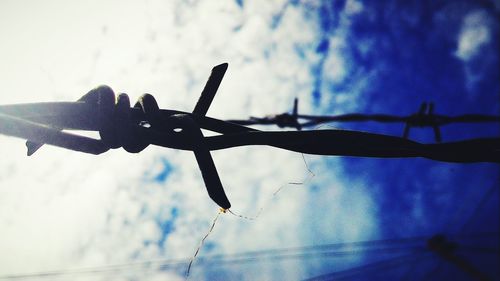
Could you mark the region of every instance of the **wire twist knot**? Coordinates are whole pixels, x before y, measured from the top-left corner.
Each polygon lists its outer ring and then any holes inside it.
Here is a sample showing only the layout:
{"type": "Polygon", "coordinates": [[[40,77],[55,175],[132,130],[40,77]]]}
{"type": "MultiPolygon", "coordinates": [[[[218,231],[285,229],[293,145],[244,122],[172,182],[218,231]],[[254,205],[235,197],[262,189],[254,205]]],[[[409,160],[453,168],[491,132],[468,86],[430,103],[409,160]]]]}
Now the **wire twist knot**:
{"type": "Polygon", "coordinates": [[[141,110],[144,115],[144,120],[138,123],[132,121],[130,114],[130,100],[127,94],[121,93],[115,98],[115,92],[108,86],[102,85],[90,91],[79,100],[88,103],[97,105],[99,125],[99,134],[103,143],[110,148],[114,149],[122,147],[128,152],[133,153],[138,153],[146,148],[150,143],[142,136],[140,131],[141,127],[156,129],[160,129],[166,125],[160,113],[160,110],[154,97],[149,94],[145,94],[139,98],[133,107],[141,110]]]}

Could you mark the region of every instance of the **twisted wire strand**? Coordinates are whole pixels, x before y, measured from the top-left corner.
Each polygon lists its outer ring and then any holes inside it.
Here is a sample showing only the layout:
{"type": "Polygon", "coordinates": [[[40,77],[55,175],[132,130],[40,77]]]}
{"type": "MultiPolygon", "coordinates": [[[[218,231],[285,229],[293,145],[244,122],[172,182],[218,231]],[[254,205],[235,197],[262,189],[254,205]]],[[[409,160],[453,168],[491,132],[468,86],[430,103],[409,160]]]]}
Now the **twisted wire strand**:
{"type": "Polygon", "coordinates": [[[500,123],[500,116],[481,114],[466,114],[454,116],[450,116],[434,113],[434,107],[433,103],[422,103],[417,113],[405,116],[385,114],[372,114],[352,113],[336,115],[310,115],[297,113],[297,100],[295,100],[293,114],[285,113],[263,117],[251,117],[245,120],[237,119],[227,121],[242,125],[274,125],[284,128],[296,128],[313,127],[321,124],[333,122],[365,122],[369,121],[385,123],[402,123],[417,127],[428,127],[441,126],[456,123],[500,123]]]}
{"type": "MultiPolygon", "coordinates": [[[[128,97],[121,95],[115,105],[112,89],[102,86],[83,97],[84,102],[97,108],[97,124],[92,126],[99,131],[103,144],[109,148],[122,147],[131,152],[139,152],[150,144],[158,145],[171,148],[196,151],[201,143],[207,150],[215,150],[247,145],[267,145],[307,154],[389,158],[398,157],[422,157],[438,161],[463,163],[476,162],[500,162],[500,138],[482,138],[435,144],[423,144],[400,137],[356,131],[340,130],[286,131],[260,131],[235,124],[211,118],[183,113],[186,118],[175,118],[180,112],[160,110],[153,97],[148,94],[144,95],[132,109],[126,110],[128,97]],[[176,122],[182,126],[186,126],[187,117],[191,118],[196,126],[222,133],[222,135],[199,138],[193,138],[193,134],[176,134],[173,130],[176,122]],[[150,125],[149,129],[143,125],[150,125]]],[[[42,131],[48,127],[36,127],[38,134],[27,134],[22,127],[13,133],[9,126],[2,124],[0,133],[16,136],[57,145],[61,143],[53,140],[58,137],[63,138],[68,137],[62,132],[49,137],[42,131]]],[[[80,149],[76,148],[77,144],[69,145],[62,145],[62,147],[85,152],[85,148],[80,149]]],[[[101,149],[89,149],[89,153],[102,153],[101,149]]],[[[0,116],[5,123],[11,122],[11,118],[0,116]]],[[[83,125],[89,126],[88,121],[82,120],[83,125]]],[[[52,133],[58,130],[52,128],[52,133]]]]}

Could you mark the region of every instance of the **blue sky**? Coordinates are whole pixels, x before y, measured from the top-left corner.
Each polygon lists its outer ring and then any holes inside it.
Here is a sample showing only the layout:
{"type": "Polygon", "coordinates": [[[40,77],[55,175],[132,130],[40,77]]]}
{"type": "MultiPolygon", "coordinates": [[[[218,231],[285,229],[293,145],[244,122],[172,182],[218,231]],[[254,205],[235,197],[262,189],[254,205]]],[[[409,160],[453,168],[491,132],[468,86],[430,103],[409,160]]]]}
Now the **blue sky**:
{"type": "MultiPolygon", "coordinates": [[[[228,61],[229,68],[208,115],[220,119],[236,119],[280,113],[290,108],[295,97],[299,97],[301,114],[384,113],[403,115],[415,113],[422,102],[434,102],[436,113],[455,115],[468,113],[499,114],[499,2],[455,1],[268,1],[148,1],[141,4],[130,1],[71,3],[56,0],[24,6],[10,0],[0,3],[0,73],[3,78],[0,85],[6,94],[0,95],[0,104],[42,101],[75,100],[98,84],[108,84],[117,92],[127,92],[133,100],[146,92],[153,94],[162,108],[191,111],[213,65],[228,61]]],[[[215,255],[231,256],[236,253],[373,240],[423,236],[397,252],[367,251],[367,247],[345,246],[341,250],[356,252],[338,257],[313,254],[295,258],[280,258],[212,264],[195,260],[190,280],[230,279],[235,280],[300,280],[412,253],[408,248],[425,245],[425,238],[440,233],[465,235],[499,230],[498,164],[450,164],[421,159],[378,159],[343,157],[304,156],[315,177],[311,177],[301,155],[264,147],[248,147],[212,152],[235,213],[258,219],[248,220],[223,213],[201,250],[200,257],[215,255]],[[487,194],[487,200],[475,215],[474,210],[487,194]],[[305,181],[303,185],[286,184],[305,181]]],[[[150,147],[136,156],[119,149],[97,157],[45,146],[34,157],[26,158],[23,141],[1,136],[0,191],[0,231],[5,235],[0,244],[0,276],[143,262],[153,263],[148,271],[126,270],[115,273],[75,274],[76,280],[182,280],[185,268],[155,267],[153,262],[191,258],[217,213],[217,206],[207,197],[194,158],[190,153],[150,147]]],[[[448,275],[457,280],[468,280],[451,265],[444,264],[434,272],[438,258],[424,253],[423,259],[376,271],[363,271],[350,279],[361,280],[422,280],[430,271],[437,281],[448,275]]],[[[491,125],[447,125],[442,128],[443,141],[499,136],[499,126],[491,125]]],[[[404,125],[367,123],[330,124],[334,127],[402,136],[404,125]]],[[[457,251],[491,275],[500,276],[493,269],[494,255],[479,254],[465,248],[457,251]]],[[[456,242],[472,246],[499,247],[497,238],[456,238],[456,242]]],[[[428,143],[435,141],[431,128],[413,128],[411,139],[428,143]]]]}

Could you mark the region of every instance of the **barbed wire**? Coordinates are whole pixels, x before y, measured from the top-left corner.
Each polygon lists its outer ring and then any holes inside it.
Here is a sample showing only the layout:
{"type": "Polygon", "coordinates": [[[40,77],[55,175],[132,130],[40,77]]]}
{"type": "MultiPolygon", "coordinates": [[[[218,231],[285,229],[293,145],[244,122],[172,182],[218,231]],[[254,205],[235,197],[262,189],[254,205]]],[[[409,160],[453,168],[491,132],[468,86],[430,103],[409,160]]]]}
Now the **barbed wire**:
{"type": "Polygon", "coordinates": [[[298,131],[262,131],[237,124],[237,120],[224,121],[205,116],[228,67],[226,63],[214,67],[197,103],[192,113],[175,110],[161,110],[152,94],[144,94],[132,108],[128,95],[122,93],[115,98],[115,92],[108,86],[100,86],[90,91],[76,102],[54,103],[41,103],[0,106],[0,134],[27,139],[28,155],[32,155],[45,143],[77,151],[93,154],[101,154],[111,149],[122,148],[131,153],[139,153],[151,144],[174,149],[193,151],[210,198],[224,210],[229,209],[231,205],[225,193],[210,151],[250,145],[265,145],[306,154],[387,158],[421,157],[437,161],[460,163],[489,162],[500,163],[500,138],[475,138],[452,142],[427,144],[411,141],[408,137],[410,128],[416,126],[433,126],[437,142],[441,142],[440,126],[452,122],[497,122],[499,117],[470,115],[454,117],[435,116],[433,104],[423,103],[416,114],[406,117],[397,117],[385,115],[365,115],[355,114],[340,116],[307,116],[298,114],[298,98],[294,102],[294,109],[291,115],[283,114],[269,120],[281,126],[295,126],[298,131]],[[338,130],[334,129],[301,131],[302,126],[310,124],[316,125],[320,123],[333,120],[376,120],[384,122],[405,122],[406,126],[402,137],[349,130],[338,130]],[[95,139],[65,132],[72,129],[98,131],[101,139],[95,139]],[[202,128],[220,134],[213,136],[203,136],[202,128]],[[310,119],[309,123],[298,123],[298,117],[310,119]]]}
{"type": "Polygon", "coordinates": [[[438,161],[461,163],[484,162],[500,163],[500,138],[475,138],[452,142],[442,143],[440,127],[452,123],[471,123],[500,122],[500,117],[487,115],[469,114],[457,116],[447,116],[435,114],[433,104],[422,103],[417,113],[407,116],[397,116],[381,114],[348,114],[333,116],[298,115],[298,99],[295,99],[292,114],[285,113],[271,117],[224,121],[205,116],[227,68],[227,63],[214,68],[192,113],[180,111],[160,109],[154,97],[148,94],[141,97],[133,107],[130,106],[130,98],[125,94],[120,94],[115,100],[115,95],[111,87],[101,86],[92,90],[76,102],[70,103],[42,103],[0,106],[0,133],[27,139],[28,155],[31,155],[45,143],[73,150],[94,154],[98,154],[121,147],[132,153],[138,153],[151,144],[169,148],[193,151],[210,198],[224,210],[228,210],[231,205],[225,193],[210,151],[249,145],[265,145],[306,154],[388,158],[421,157],[438,161]],[[303,127],[314,126],[329,122],[348,122],[351,121],[401,122],[405,124],[402,137],[356,131],[330,129],[301,131],[303,127]],[[413,141],[408,139],[412,127],[433,127],[436,143],[426,144],[413,141]],[[273,124],[283,127],[293,127],[298,131],[262,131],[244,126],[252,124],[273,124]],[[101,139],[96,139],[68,133],[64,131],[70,129],[98,131],[101,139]],[[220,135],[204,137],[202,129],[209,130],[220,135]]]}
{"type": "Polygon", "coordinates": [[[408,139],[411,128],[418,127],[429,127],[433,129],[436,142],[441,142],[442,138],[440,128],[445,125],[461,123],[500,123],[500,116],[480,114],[466,114],[453,116],[449,116],[435,113],[433,102],[423,102],[416,113],[410,115],[402,116],[386,114],[371,114],[353,113],[337,115],[310,115],[298,114],[298,99],[295,98],[292,113],[287,112],[280,114],[270,115],[263,117],[251,117],[248,119],[232,119],[227,121],[235,124],[244,125],[274,125],[283,128],[293,128],[300,131],[304,128],[311,128],[322,124],[336,122],[363,122],[398,123],[404,124],[404,129],[402,135],[403,138],[408,139]]]}

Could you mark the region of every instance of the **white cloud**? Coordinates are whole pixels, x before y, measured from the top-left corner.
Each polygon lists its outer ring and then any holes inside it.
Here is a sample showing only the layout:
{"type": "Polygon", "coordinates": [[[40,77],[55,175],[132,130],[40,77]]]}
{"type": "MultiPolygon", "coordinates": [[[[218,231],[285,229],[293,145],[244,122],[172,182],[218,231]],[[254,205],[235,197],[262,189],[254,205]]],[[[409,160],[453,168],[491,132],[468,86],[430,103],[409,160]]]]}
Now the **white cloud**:
{"type": "Polygon", "coordinates": [[[349,15],[353,15],[362,12],[363,8],[363,4],[357,1],[353,0],[347,0],[345,6],[345,10],[348,16],[349,15]]]}
{"type": "Polygon", "coordinates": [[[475,11],[470,13],[465,17],[463,22],[461,31],[459,35],[457,48],[456,53],[457,57],[461,58],[462,60],[467,61],[473,58],[478,55],[480,51],[482,46],[490,42],[491,36],[491,32],[489,24],[489,19],[487,13],[483,11],[475,11]]]}
{"type": "Polygon", "coordinates": [[[348,71],[343,53],[346,47],[345,45],[344,38],[335,36],[330,39],[329,44],[330,52],[324,63],[323,67],[323,71],[325,78],[332,83],[342,83],[348,73],[348,71]]]}

